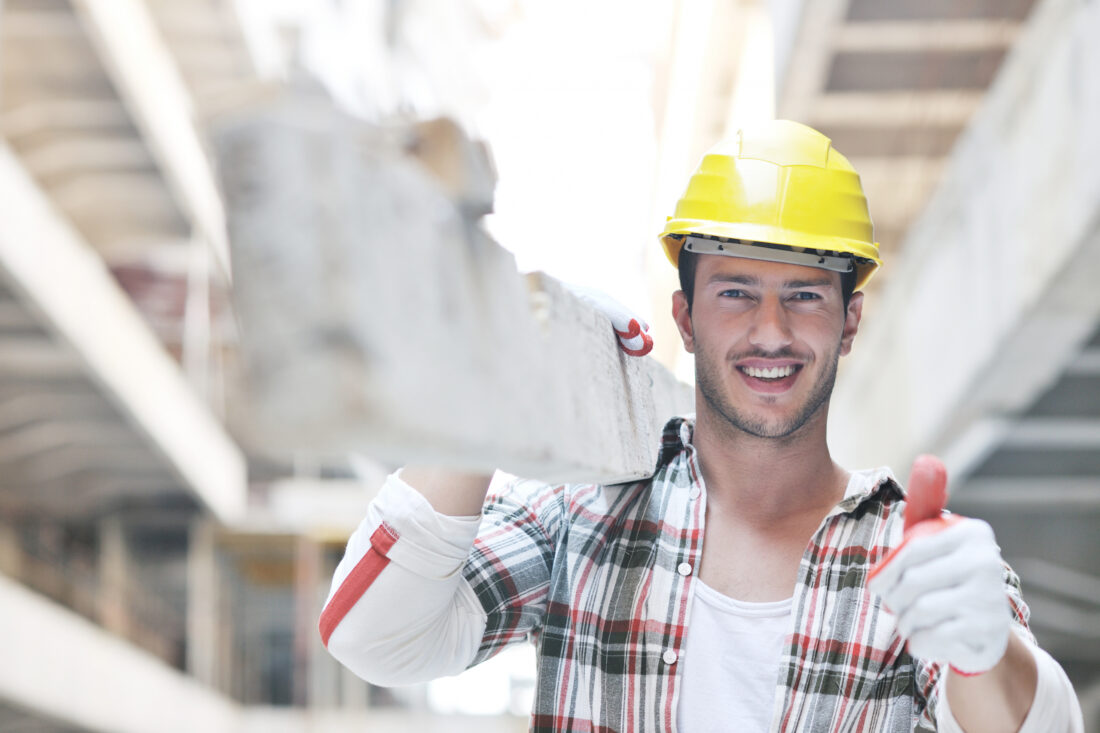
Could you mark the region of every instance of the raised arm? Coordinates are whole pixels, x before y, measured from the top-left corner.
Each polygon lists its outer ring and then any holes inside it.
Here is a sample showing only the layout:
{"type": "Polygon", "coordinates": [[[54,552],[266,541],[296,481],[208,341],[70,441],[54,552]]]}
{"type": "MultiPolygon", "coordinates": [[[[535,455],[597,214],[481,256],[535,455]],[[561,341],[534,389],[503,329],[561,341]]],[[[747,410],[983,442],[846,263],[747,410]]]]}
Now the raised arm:
{"type": "Polygon", "coordinates": [[[435,470],[407,469],[389,477],[363,520],[349,540],[344,557],[338,565],[319,625],[322,640],[334,657],[366,681],[381,685],[407,684],[459,672],[472,662],[484,632],[486,616],[461,572],[473,545],[480,522],[481,506],[490,482],[489,477],[451,474],[435,470]],[[409,479],[425,489],[423,493],[410,486],[409,479]],[[433,509],[433,499],[442,511],[433,509]]]}

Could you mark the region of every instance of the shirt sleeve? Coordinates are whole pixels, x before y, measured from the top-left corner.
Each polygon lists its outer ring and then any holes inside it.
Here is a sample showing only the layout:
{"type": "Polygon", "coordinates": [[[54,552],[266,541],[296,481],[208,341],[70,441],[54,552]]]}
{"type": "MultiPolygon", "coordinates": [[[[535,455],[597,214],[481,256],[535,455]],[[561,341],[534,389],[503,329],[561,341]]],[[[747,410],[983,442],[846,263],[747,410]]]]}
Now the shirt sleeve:
{"type": "Polygon", "coordinates": [[[389,476],[361,524],[350,537],[345,554],[337,567],[319,626],[323,642],[333,656],[363,679],[378,685],[410,684],[460,672],[473,661],[485,628],[486,615],[461,571],[478,531],[480,517],[452,517],[436,513],[426,499],[395,474],[389,476]]]}
{"type": "MultiPolygon", "coordinates": [[[[1060,665],[1046,652],[1037,646],[1025,640],[1026,645],[1034,656],[1038,672],[1034,701],[1018,733],[1084,733],[1083,715],[1071,683],[1060,665]]],[[[949,705],[948,697],[945,693],[940,700],[937,714],[938,730],[942,733],[965,733],[954,717],[949,705]]]]}
{"type": "Polygon", "coordinates": [[[509,644],[534,638],[541,630],[548,607],[548,599],[558,551],[559,537],[565,526],[566,486],[552,486],[537,482],[520,480],[505,487],[499,494],[490,497],[485,506],[481,529],[463,573],[486,615],[486,626],[473,665],[489,658],[509,644]]]}

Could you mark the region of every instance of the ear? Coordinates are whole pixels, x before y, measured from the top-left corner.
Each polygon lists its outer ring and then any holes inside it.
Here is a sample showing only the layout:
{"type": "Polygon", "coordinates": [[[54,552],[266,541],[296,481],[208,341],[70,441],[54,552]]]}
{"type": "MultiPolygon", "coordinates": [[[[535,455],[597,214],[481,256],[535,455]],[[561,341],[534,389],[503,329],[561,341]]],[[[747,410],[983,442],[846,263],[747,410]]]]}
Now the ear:
{"type": "Polygon", "coordinates": [[[681,289],[673,293],[672,300],[672,314],[682,339],[685,348],[688,353],[694,353],[694,345],[693,326],[686,296],[681,289]]]}
{"type": "Polygon", "coordinates": [[[842,335],[840,353],[842,355],[847,355],[850,351],[860,323],[862,313],[862,309],[864,294],[861,292],[856,292],[851,295],[846,313],[842,335]]]}

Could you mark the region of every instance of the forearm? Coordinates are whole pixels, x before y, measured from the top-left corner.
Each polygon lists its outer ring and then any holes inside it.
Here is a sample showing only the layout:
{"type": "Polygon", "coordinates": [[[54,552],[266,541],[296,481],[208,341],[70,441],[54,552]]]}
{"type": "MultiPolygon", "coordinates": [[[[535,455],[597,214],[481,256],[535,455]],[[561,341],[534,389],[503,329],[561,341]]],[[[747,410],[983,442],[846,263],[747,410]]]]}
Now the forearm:
{"type": "Polygon", "coordinates": [[[1025,641],[1014,633],[1002,663],[985,675],[967,679],[949,671],[944,671],[943,690],[937,714],[938,728],[942,733],[973,733],[986,730],[1015,731],[1022,733],[1083,733],[1084,728],[1081,710],[1072,687],[1064,671],[1049,654],[1025,641]],[[997,672],[1004,677],[982,678],[997,672]]]}
{"type": "Polygon", "coordinates": [[[425,499],[395,476],[391,476],[370,508],[367,516],[348,542],[347,550],[335,573],[329,598],[320,620],[321,635],[331,654],[361,677],[376,684],[402,684],[456,673],[472,662],[485,628],[485,613],[460,574],[477,532],[478,519],[449,517],[435,513],[425,499]]]}
{"type": "Polygon", "coordinates": [[[1007,649],[1002,659],[992,670],[976,676],[964,676],[951,671],[946,671],[946,691],[955,720],[966,733],[1018,731],[1026,718],[1035,696],[1037,673],[1034,657],[1023,641],[1015,634],[1010,634],[1007,649]]]}
{"type": "Polygon", "coordinates": [[[462,517],[480,515],[492,478],[492,474],[463,473],[429,467],[409,465],[401,469],[398,476],[427,499],[435,511],[445,515],[462,517]]]}

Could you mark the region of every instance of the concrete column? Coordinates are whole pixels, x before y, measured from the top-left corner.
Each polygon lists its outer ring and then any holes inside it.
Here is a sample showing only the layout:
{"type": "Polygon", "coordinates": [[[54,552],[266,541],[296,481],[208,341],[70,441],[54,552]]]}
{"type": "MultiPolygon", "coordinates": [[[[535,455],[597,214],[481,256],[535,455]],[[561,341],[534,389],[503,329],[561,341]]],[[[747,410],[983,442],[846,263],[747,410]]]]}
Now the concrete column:
{"type": "Polygon", "coordinates": [[[320,655],[325,652],[319,641],[317,622],[321,610],[318,606],[317,589],[321,576],[320,569],[322,554],[320,544],[308,537],[298,537],[295,543],[295,604],[293,694],[293,701],[296,706],[308,706],[311,702],[313,670],[320,655]]]}
{"type": "Polygon", "coordinates": [[[131,570],[130,550],[127,540],[123,521],[117,517],[107,517],[99,523],[99,552],[98,563],[99,577],[98,612],[100,622],[104,628],[121,636],[129,636],[131,620],[127,590],[130,584],[131,570]]]}
{"type": "Polygon", "coordinates": [[[0,522],[0,572],[13,578],[18,578],[21,570],[22,560],[22,552],[15,527],[9,523],[0,522]]]}
{"type": "Polygon", "coordinates": [[[215,687],[222,681],[218,673],[219,663],[219,644],[220,606],[219,577],[215,548],[216,526],[210,519],[198,518],[191,526],[188,553],[187,648],[187,671],[202,683],[215,687]]]}

